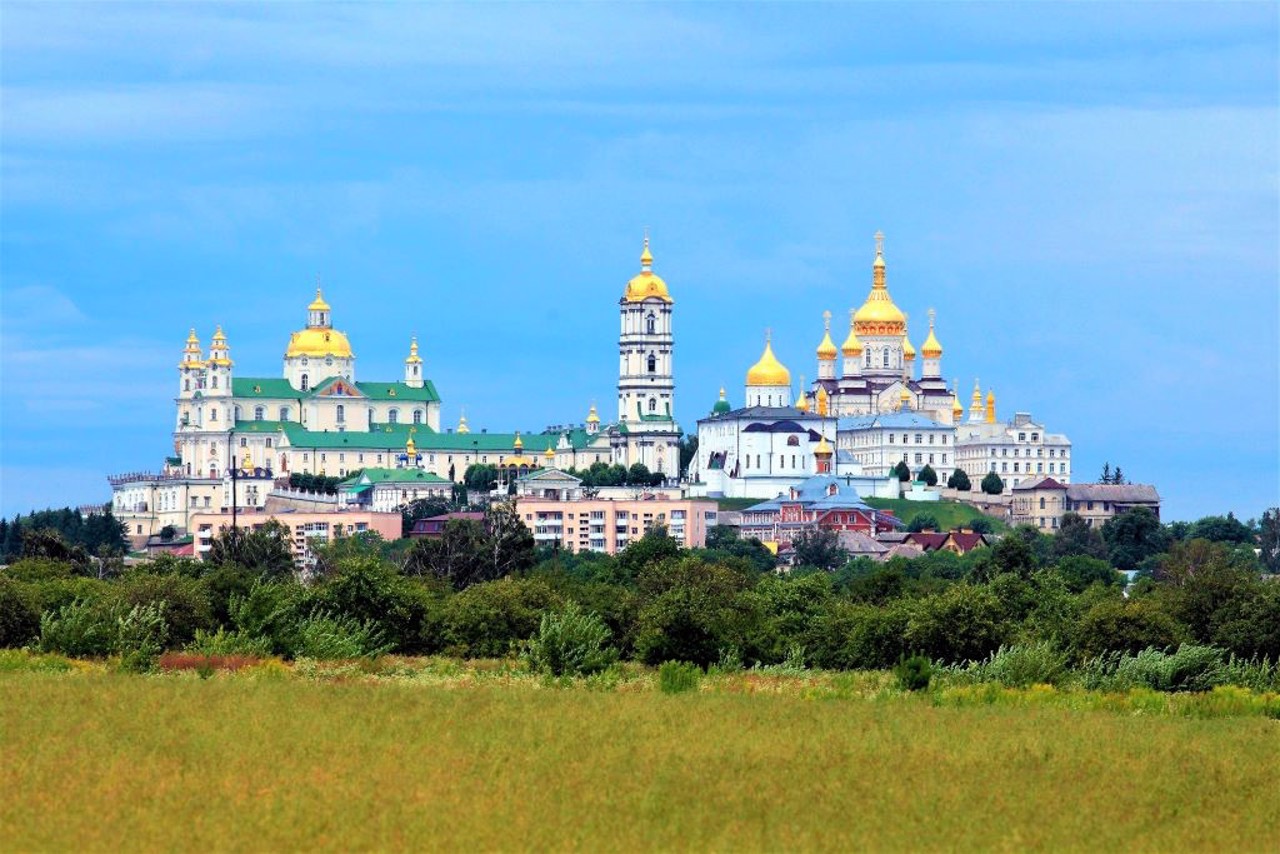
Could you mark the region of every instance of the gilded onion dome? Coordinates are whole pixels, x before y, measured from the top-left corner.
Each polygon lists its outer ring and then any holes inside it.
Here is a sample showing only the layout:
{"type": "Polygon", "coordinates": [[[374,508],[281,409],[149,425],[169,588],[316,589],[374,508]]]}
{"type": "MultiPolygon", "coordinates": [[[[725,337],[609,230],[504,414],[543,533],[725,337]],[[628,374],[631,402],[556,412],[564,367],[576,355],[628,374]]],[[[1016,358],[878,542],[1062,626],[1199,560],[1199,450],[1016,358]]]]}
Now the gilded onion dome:
{"type": "Polygon", "coordinates": [[[929,316],[930,320],[929,327],[929,334],[921,348],[921,352],[926,359],[935,359],[941,357],[943,350],[941,345],[936,337],[934,328],[935,320],[935,313],[933,309],[929,309],[929,316]]]}
{"type": "Polygon", "coordinates": [[[411,338],[410,354],[405,361],[410,364],[420,364],[422,360],[419,355],[419,350],[416,336],[411,338]]]}
{"type": "Polygon", "coordinates": [[[819,457],[823,456],[830,457],[833,453],[832,446],[829,444],[824,435],[820,434],[820,440],[814,451],[815,456],[819,457]]]}
{"type": "Polygon", "coordinates": [[[194,328],[191,328],[190,332],[185,344],[183,362],[178,366],[181,368],[200,368],[203,364],[199,341],[194,328]]]}
{"type": "Polygon", "coordinates": [[[226,337],[220,326],[218,326],[212,339],[210,350],[210,356],[208,363],[214,365],[229,367],[233,364],[229,356],[229,348],[226,337]]]}
{"type": "Polygon", "coordinates": [[[321,288],[317,287],[315,299],[308,305],[308,311],[330,311],[332,307],[323,299],[321,288]]]}
{"type": "Polygon", "coordinates": [[[586,422],[589,424],[598,424],[600,421],[596,406],[593,402],[590,407],[586,422]]]}
{"type": "Polygon", "coordinates": [[[876,235],[877,247],[876,257],[873,263],[873,287],[864,304],[854,313],[854,328],[859,335],[888,335],[901,336],[905,335],[906,317],[893,301],[887,289],[883,253],[883,234],[878,231],[876,235]]]}
{"type": "Polygon", "coordinates": [[[916,351],[909,338],[904,325],[904,333],[902,338],[903,344],[903,353],[904,359],[908,362],[914,361],[917,355],[916,351]]]}
{"type": "Polygon", "coordinates": [[[662,278],[652,272],[651,268],[653,259],[649,249],[649,239],[646,234],[641,257],[641,272],[630,280],[626,286],[623,302],[641,302],[647,299],[655,298],[667,303],[673,302],[665,282],[662,278]]]}
{"type": "Polygon", "coordinates": [[[746,386],[789,386],[791,383],[789,370],[777,359],[772,350],[769,336],[767,336],[765,349],[760,359],[747,371],[746,386]]]}
{"type": "Polygon", "coordinates": [[[860,355],[863,351],[863,346],[854,329],[854,319],[855,312],[851,310],[850,315],[850,327],[848,335],[842,345],[841,350],[844,356],[855,356],[860,355]]]}
{"type": "MultiPolygon", "coordinates": [[[[305,329],[292,333],[284,358],[291,358],[304,356],[321,358],[330,356],[345,359],[354,357],[349,341],[344,334],[327,326],[327,318],[324,325],[309,325],[305,329]]],[[[330,306],[322,297],[321,290],[317,287],[316,298],[308,307],[308,312],[330,312],[330,306]]]]}
{"type": "Polygon", "coordinates": [[[962,419],[964,413],[964,409],[959,400],[957,395],[953,393],[953,403],[952,407],[953,419],[958,422],[962,419]]]}
{"type": "Polygon", "coordinates": [[[816,396],[816,414],[822,417],[827,417],[829,413],[829,396],[824,386],[819,385],[816,396]]]}
{"type": "Polygon", "coordinates": [[[804,391],[805,379],[802,374],[800,382],[800,386],[801,390],[799,395],[799,399],[796,404],[796,409],[802,412],[808,412],[810,409],[807,393],[804,391]]]}
{"type": "Polygon", "coordinates": [[[555,456],[555,451],[549,444],[544,453],[544,457],[548,462],[548,464],[554,462],[555,456]]]}
{"type": "Polygon", "coordinates": [[[459,434],[466,434],[471,433],[467,419],[464,412],[461,411],[458,425],[455,431],[459,434]]]}
{"type": "Polygon", "coordinates": [[[831,313],[827,311],[823,314],[824,320],[824,335],[820,344],[817,349],[817,356],[820,361],[832,361],[837,358],[838,352],[830,334],[830,323],[831,313]]]}
{"type": "Polygon", "coordinates": [[[416,444],[411,434],[406,443],[405,451],[408,458],[413,461],[417,454],[416,444]]]}
{"type": "Polygon", "coordinates": [[[518,431],[515,435],[513,446],[514,450],[518,452],[523,450],[524,444],[519,432],[518,431]]]}

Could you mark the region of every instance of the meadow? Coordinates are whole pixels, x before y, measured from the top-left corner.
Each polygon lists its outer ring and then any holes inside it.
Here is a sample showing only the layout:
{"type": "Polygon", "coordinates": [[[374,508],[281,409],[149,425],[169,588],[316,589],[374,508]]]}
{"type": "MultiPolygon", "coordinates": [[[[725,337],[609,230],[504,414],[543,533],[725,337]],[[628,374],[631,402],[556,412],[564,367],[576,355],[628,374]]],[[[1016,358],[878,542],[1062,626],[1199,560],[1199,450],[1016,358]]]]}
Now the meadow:
{"type": "Polygon", "coordinates": [[[652,671],[634,668],[611,680],[542,680],[502,662],[460,663],[389,658],[375,663],[270,662],[233,673],[166,670],[140,677],[99,665],[15,658],[0,682],[0,835],[10,850],[255,850],[437,848],[497,850],[1268,850],[1280,821],[1273,770],[1280,765],[1280,724],[1273,714],[1235,714],[1221,703],[1249,692],[1216,691],[1220,703],[1191,707],[1192,696],[1136,692],[1111,698],[1038,686],[1019,692],[981,685],[903,694],[885,673],[848,674],[743,672],[707,678],[691,693],[668,695],[656,689],[652,671]]]}

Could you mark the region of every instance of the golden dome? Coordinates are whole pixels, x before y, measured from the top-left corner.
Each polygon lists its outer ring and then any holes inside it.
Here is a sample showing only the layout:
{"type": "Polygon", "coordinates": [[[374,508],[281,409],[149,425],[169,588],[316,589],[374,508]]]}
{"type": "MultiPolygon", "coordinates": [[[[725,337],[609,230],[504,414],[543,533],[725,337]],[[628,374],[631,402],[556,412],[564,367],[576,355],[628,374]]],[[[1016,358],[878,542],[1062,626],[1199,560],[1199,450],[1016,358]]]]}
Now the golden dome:
{"type": "Polygon", "coordinates": [[[962,418],[964,411],[963,407],[960,403],[957,396],[953,394],[953,405],[952,410],[954,419],[958,421],[962,418]]]}
{"type": "Polygon", "coordinates": [[[930,319],[929,334],[922,346],[921,351],[924,357],[930,359],[939,358],[943,352],[942,347],[936,337],[934,329],[934,322],[935,314],[933,309],[929,309],[929,315],[930,319]]]}
{"type": "Polygon", "coordinates": [[[455,431],[460,434],[467,434],[471,432],[464,412],[460,416],[458,425],[455,431]]]}
{"type": "Polygon", "coordinates": [[[422,363],[422,359],[420,358],[418,344],[415,335],[411,340],[410,355],[405,361],[410,364],[422,363]]]}
{"type": "Polygon", "coordinates": [[[289,358],[301,356],[319,357],[332,356],[340,358],[353,358],[351,347],[345,335],[339,331],[327,328],[308,328],[292,333],[285,357],[289,358]]]}
{"type": "Polygon", "coordinates": [[[555,457],[555,453],[552,447],[549,445],[546,449],[544,453],[544,457],[549,461],[553,461],[555,457]]]}
{"type": "Polygon", "coordinates": [[[796,404],[796,409],[802,412],[808,412],[810,408],[807,394],[804,390],[805,382],[804,376],[802,374],[800,384],[800,393],[798,402],[796,404]]]}
{"type": "Polygon", "coordinates": [[[315,299],[308,305],[308,311],[330,311],[332,307],[323,299],[321,288],[317,287],[315,299]]]}
{"type": "Polygon", "coordinates": [[[188,345],[198,345],[199,341],[194,326],[190,330],[188,338],[185,340],[188,345]]]}
{"type": "Polygon", "coordinates": [[[597,411],[596,405],[593,403],[590,407],[589,413],[586,420],[588,424],[598,423],[601,421],[597,411]]]}
{"type": "Polygon", "coordinates": [[[767,336],[765,350],[760,359],[747,371],[746,386],[789,386],[791,383],[789,370],[776,358],[772,350],[770,341],[767,336]]]}
{"type": "Polygon", "coordinates": [[[882,252],[883,234],[876,232],[877,252],[873,267],[873,287],[864,304],[854,313],[854,327],[860,335],[905,335],[906,317],[893,301],[887,289],[885,278],[885,265],[882,252]]]}
{"type": "Polygon", "coordinates": [[[908,336],[904,333],[903,338],[903,345],[904,359],[907,361],[913,361],[916,357],[916,351],[910,341],[908,336]]]}
{"type": "Polygon", "coordinates": [[[904,385],[901,390],[900,395],[900,399],[904,404],[911,400],[911,394],[909,388],[904,385]]]}
{"type": "Polygon", "coordinates": [[[523,449],[524,445],[523,441],[518,431],[515,435],[513,446],[514,450],[519,451],[523,449]]]}
{"type": "Polygon", "coordinates": [[[641,257],[641,272],[628,281],[623,299],[624,302],[641,302],[647,299],[655,298],[668,303],[673,302],[664,279],[651,272],[652,256],[649,250],[649,240],[646,236],[641,257]]]}
{"type": "Polygon", "coordinates": [[[229,348],[226,342],[227,340],[220,326],[218,326],[212,338],[208,363],[214,365],[229,367],[234,364],[229,357],[229,348]]]}
{"type": "Polygon", "coordinates": [[[829,456],[833,453],[831,445],[827,441],[824,435],[820,435],[820,440],[814,452],[816,456],[829,456]]]}
{"type": "Polygon", "coordinates": [[[838,352],[830,335],[830,323],[831,313],[827,310],[824,314],[824,336],[816,351],[818,359],[824,361],[831,361],[836,359],[838,352]]]}
{"type": "Polygon", "coordinates": [[[819,416],[826,417],[829,411],[829,396],[824,386],[819,386],[816,396],[816,401],[817,413],[819,416]]]}
{"type": "Polygon", "coordinates": [[[407,441],[405,449],[406,451],[406,455],[412,460],[417,455],[416,444],[412,436],[410,436],[407,441]]]}
{"type": "Polygon", "coordinates": [[[971,404],[973,406],[981,407],[982,403],[982,397],[980,389],[979,380],[975,377],[975,383],[972,395],[971,404]]]}

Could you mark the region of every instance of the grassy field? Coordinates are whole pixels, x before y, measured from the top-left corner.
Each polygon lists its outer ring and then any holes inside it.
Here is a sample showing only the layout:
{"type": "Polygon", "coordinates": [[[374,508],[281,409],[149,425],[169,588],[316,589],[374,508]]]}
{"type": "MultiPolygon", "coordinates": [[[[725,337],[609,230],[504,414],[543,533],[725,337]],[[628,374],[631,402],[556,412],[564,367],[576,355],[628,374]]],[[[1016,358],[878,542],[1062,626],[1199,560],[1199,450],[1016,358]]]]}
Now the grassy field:
{"type": "Polygon", "coordinates": [[[273,675],[137,676],[109,673],[6,673],[0,684],[0,836],[9,850],[257,850],[426,848],[580,850],[691,849],[738,850],[1273,850],[1280,814],[1273,771],[1280,766],[1280,723],[1262,716],[1207,719],[1032,706],[946,705],[909,695],[869,702],[813,698],[794,681],[737,676],[714,691],[672,696],[636,686],[597,691],[498,678],[435,684],[358,676],[300,680],[281,671],[273,675]]]}
{"type": "Polygon", "coordinates": [[[906,525],[918,514],[927,514],[935,517],[944,531],[967,525],[977,518],[989,518],[995,531],[1003,531],[1008,527],[1003,521],[991,517],[987,517],[974,507],[962,503],[946,501],[934,502],[917,502],[904,499],[891,499],[868,497],[863,500],[869,505],[875,508],[892,512],[906,525]]]}

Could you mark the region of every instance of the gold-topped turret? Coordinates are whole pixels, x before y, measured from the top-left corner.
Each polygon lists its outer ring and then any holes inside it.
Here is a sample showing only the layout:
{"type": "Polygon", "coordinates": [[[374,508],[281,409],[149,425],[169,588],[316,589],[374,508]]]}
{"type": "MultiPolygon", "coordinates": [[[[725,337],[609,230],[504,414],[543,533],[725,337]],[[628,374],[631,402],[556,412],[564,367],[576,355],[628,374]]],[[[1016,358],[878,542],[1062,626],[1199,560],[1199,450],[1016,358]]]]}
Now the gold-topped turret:
{"type": "Polygon", "coordinates": [[[862,307],[855,312],[854,319],[855,330],[859,336],[872,336],[877,335],[904,336],[906,319],[902,312],[894,303],[887,289],[883,253],[883,233],[876,232],[876,257],[873,263],[873,284],[872,289],[862,307]]]}
{"type": "Polygon", "coordinates": [[[555,459],[555,451],[549,444],[544,453],[544,457],[547,461],[548,465],[553,464],[555,459]]]}
{"type": "Polygon", "coordinates": [[[519,432],[517,430],[515,437],[513,445],[513,449],[517,452],[522,452],[523,450],[524,444],[519,432]]]}
{"type": "Polygon", "coordinates": [[[819,386],[816,396],[816,415],[826,418],[829,414],[829,395],[824,386],[819,386]]]}
{"type": "Polygon", "coordinates": [[[183,357],[183,361],[179,365],[180,368],[198,368],[203,366],[202,354],[199,341],[193,326],[190,330],[188,338],[186,339],[183,357]]]}
{"type": "Polygon", "coordinates": [[[308,311],[330,311],[331,307],[324,299],[322,295],[322,289],[317,285],[315,298],[308,306],[308,311]]]}
{"type": "Polygon", "coordinates": [[[419,347],[417,342],[416,335],[411,338],[410,354],[405,361],[410,364],[420,364],[422,360],[419,355],[419,347]]]}
{"type": "Polygon", "coordinates": [[[822,340],[817,349],[817,356],[820,361],[832,361],[837,358],[838,352],[830,334],[830,321],[832,316],[830,311],[824,311],[823,315],[824,321],[824,335],[822,340]]]}
{"type": "Polygon", "coordinates": [[[458,425],[455,431],[459,434],[467,434],[471,432],[468,423],[467,418],[465,414],[465,410],[461,410],[458,425]]]}
{"type": "Polygon", "coordinates": [[[766,332],[766,342],[764,351],[760,359],[747,371],[746,386],[789,386],[791,383],[789,370],[776,358],[771,347],[771,333],[766,332]]]}
{"type": "Polygon", "coordinates": [[[936,312],[931,307],[929,310],[929,334],[921,348],[921,352],[926,359],[935,359],[941,357],[943,350],[935,334],[935,324],[936,312]]]}
{"type": "Polygon", "coordinates": [[[598,424],[600,420],[595,403],[593,402],[590,407],[588,415],[586,419],[586,423],[591,424],[598,424]]]}
{"type": "Polygon", "coordinates": [[[208,364],[226,367],[234,365],[229,355],[229,348],[226,337],[219,325],[216,329],[215,333],[212,339],[208,364]]]}
{"type": "Polygon", "coordinates": [[[863,346],[860,340],[855,333],[854,310],[850,310],[850,326],[848,335],[840,348],[844,356],[859,356],[863,351],[863,346]]]}
{"type": "Polygon", "coordinates": [[[807,395],[804,390],[805,386],[805,377],[801,374],[800,385],[800,391],[799,398],[796,404],[796,409],[802,412],[808,412],[810,408],[807,395]]]}
{"type": "Polygon", "coordinates": [[[623,302],[641,302],[647,299],[655,298],[667,303],[673,302],[664,280],[652,272],[651,268],[653,260],[649,245],[649,238],[646,232],[640,258],[641,272],[630,280],[626,286],[623,302]]]}
{"type": "MultiPolygon", "coordinates": [[[[953,390],[952,397],[953,401],[952,406],[953,421],[958,423],[962,420],[964,413],[964,409],[958,398],[958,393],[953,390]]],[[[958,379],[953,383],[953,387],[958,390],[959,385],[958,379]]]]}
{"type": "Polygon", "coordinates": [[[986,397],[985,418],[986,423],[991,424],[996,423],[996,412],[995,407],[996,399],[993,391],[989,390],[986,397]]]}
{"type": "Polygon", "coordinates": [[[908,363],[915,361],[917,353],[910,340],[907,328],[907,323],[910,317],[904,313],[904,324],[902,342],[903,340],[903,351],[904,361],[908,363]]]}
{"type": "Polygon", "coordinates": [[[315,357],[355,358],[347,337],[341,332],[332,328],[330,316],[331,312],[329,304],[324,301],[320,288],[317,287],[315,300],[308,306],[308,318],[307,327],[291,334],[290,340],[284,358],[315,357]]]}

